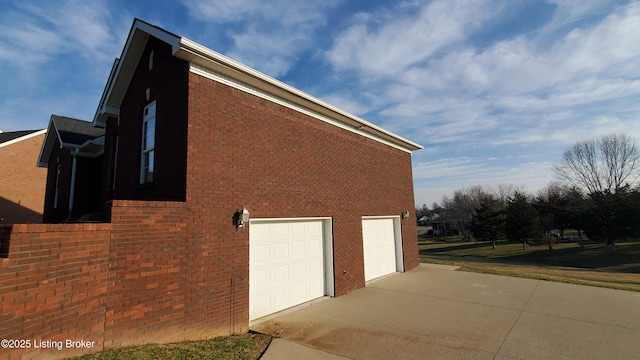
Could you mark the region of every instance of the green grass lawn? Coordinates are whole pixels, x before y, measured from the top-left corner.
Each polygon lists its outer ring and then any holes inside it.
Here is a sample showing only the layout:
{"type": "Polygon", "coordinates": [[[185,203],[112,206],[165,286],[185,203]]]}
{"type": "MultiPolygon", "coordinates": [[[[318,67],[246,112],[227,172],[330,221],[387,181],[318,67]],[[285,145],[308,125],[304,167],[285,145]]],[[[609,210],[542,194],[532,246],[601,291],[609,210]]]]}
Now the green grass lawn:
{"type": "Polygon", "coordinates": [[[578,243],[555,243],[550,252],[547,244],[529,245],[525,249],[518,243],[499,242],[494,250],[490,243],[431,241],[434,239],[419,239],[421,261],[452,264],[462,266],[463,270],[532,278],[546,280],[559,281],[629,290],[640,291],[640,241],[619,242],[615,247],[589,241],[578,243]]]}
{"type": "Polygon", "coordinates": [[[151,344],[140,346],[106,350],[102,352],[73,358],[77,360],[108,360],[125,359],[142,360],[171,359],[176,360],[207,359],[253,360],[259,359],[271,342],[271,337],[264,334],[250,333],[243,335],[236,335],[221,337],[203,341],[189,341],[166,344],[151,344]]]}
{"type": "Polygon", "coordinates": [[[461,243],[455,243],[419,242],[420,254],[424,255],[458,257],[471,257],[510,262],[602,270],[636,273],[640,274],[640,242],[622,242],[613,247],[588,241],[581,244],[575,243],[554,243],[551,252],[547,244],[527,245],[526,249],[522,249],[522,244],[505,242],[498,242],[495,250],[490,243],[477,243],[473,242],[461,243]]]}

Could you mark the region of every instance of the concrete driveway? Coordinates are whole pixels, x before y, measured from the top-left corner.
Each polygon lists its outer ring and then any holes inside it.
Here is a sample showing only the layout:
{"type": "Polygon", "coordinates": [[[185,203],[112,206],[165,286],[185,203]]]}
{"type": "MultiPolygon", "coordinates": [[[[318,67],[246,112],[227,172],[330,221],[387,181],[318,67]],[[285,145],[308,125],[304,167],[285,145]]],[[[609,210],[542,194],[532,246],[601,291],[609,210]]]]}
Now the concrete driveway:
{"type": "Polygon", "coordinates": [[[496,359],[640,359],[640,293],[542,281],[454,271],[452,267],[423,264],[418,268],[408,272],[389,276],[370,283],[364,288],[340,297],[323,299],[254,323],[250,328],[276,337],[262,359],[496,359]]]}

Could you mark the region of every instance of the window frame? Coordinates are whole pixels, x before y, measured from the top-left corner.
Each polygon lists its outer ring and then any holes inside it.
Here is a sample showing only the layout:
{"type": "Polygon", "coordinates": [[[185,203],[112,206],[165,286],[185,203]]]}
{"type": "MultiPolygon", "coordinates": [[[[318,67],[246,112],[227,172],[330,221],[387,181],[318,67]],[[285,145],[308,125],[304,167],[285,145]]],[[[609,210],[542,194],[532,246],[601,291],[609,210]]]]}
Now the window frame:
{"type": "Polygon", "coordinates": [[[155,138],[157,118],[157,111],[156,100],[144,106],[143,114],[141,143],[140,172],[140,184],[150,183],[153,182],[153,175],[155,168],[155,138]]]}

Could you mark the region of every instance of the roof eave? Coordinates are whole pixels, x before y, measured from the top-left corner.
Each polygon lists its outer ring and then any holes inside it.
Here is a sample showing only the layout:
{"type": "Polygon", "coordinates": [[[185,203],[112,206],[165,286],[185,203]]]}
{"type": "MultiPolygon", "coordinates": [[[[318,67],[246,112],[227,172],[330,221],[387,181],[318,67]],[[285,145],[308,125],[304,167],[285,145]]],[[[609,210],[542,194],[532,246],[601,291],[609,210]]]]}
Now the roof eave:
{"type": "Polygon", "coordinates": [[[423,149],[421,145],[399,136],[363,119],[338,108],[306,93],[223,55],[186,38],[182,37],[180,41],[180,50],[174,55],[182,59],[210,69],[236,80],[271,94],[339,121],[354,128],[395,144],[409,151],[413,151],[423,149]]]}
{"type": "Polygon", "coordinates": [[[49,123],[40,153],[37,164],[37,167],[48,167],[48,162],[52,152],[56,140],[61,141],[61,140],[54,122],[54,115],[51,115],[49,123]]]}
{"type": "Polygon", "coordinates": [[[170,45],[174,56],[213,70],[240,82],[246,84],[333,119],[343,124],[368,134],[373,137],[392,143],[409,152],[422,149],[421,145],[401,137],[363,119],[333,106],[323,101],[212,50],[186,38],[178,36],[138,19],[135,19],[120,58],[115,61],[100,103],[93,120],[94,126],[103,127],[108,117],[119,117],[119,109],[126,92],[145,47],[149,36],[155,37],[170,45]]]}
{"type": "Polygon", "coordinates": [[[143,21],[139,19],[135,19],[124,47],[121,57],[115,60],[108,82],[103,93],[101,101],[94,117],[94,125],[104,127],[106,120],[109,116],[118,116],[120,106],[125,95],[137,66],[139,62],[149,37],[153,36],[171,45],[174,54],[178,51],[180,42],[180,37],[166,31],[143,21]]]}
{"type": "MultiPolygon", "coordinates": [[[[4,147],[20,142],[39,135],[46,133],[46,129],[42,129],[40,130],[34,131],[28,134],[18,137],[17,138],[0,143],[0,147],[4,147]]],[[[3,132],[1,131],[0,131],[1,134],[3,132]]]]}

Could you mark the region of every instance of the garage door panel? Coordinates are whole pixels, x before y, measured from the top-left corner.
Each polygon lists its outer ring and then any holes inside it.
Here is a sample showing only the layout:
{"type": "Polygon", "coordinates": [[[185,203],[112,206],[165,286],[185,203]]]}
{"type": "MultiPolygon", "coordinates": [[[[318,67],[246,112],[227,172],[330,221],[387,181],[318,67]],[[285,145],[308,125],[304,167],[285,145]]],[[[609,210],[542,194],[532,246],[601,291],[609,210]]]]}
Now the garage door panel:
{"type": "MultiPolygon", "coordinates": [[[[322,255],[322,243],[318,244],[318,242],[313,239],[306,241],[306,252],[308,256],[315,257],[322,255]]],[[[320,236],[322,235],[317,235],[320,236]]]]}
{"type": "Polygon", "coordinates": [[[259,294],[254,294],[253,301],[252,309],[254,312],[261,313],[267,312],[272,307],[271,294],[269,293],[263,293],[259,294]]]}
{"type": "Polygon", "coordinates": [[[307,233],[307,227],[305,223],[292,223],[289,228],[291,235],[303,235],[307,233]]]}
{"type": "Polygon", "coordinates": [[[307,290],[307,286],[304,282],[302,283],[296,284],[291,286],[291,293],[292,297],[291,301],[294,303],[301,303],[306,301],[308,294],[307,290]]]}
{"type": "Polygon", "coordinates": [[[313,259],[307,262],[306,263],[306,273],[307,277],[323,277],[323,267],[321,262],[324,260],[320,259],[313,259]]]}
{"type": "Polygon", "coordinates": [[[289,233],[289,227],[287,223],[273,223],[271,224],[267,224],[269,227],[270,232],[270,236],[273,238],[282,237],[286,237],[289,233]]]}
{"type": "Polygon", "coordinates": [[[278,308],[287,307],[290,302],[291,298],[290,294],[291,290],[289,287],[285,287],[287,288],[281,288],[274,291],[273,292],[273,307],[278,308]]]}
{"type": "Polygon", "coordinates": [[[251,276],[255,283],[256,290],[263,290],[269,288],[271,285],[271,269],[267,268],[266,269],[252,270],[251,276]]]}
{"type": "Polygon", "coordinates": [[[291,257],[294,258],[303,258],[306,256],[307,252],[307,241],[302,240],[304,241],[296,241],[291,243],[291,257]]]}
{"type": "Polygon", "coordinates": [[[278,285],[289,282],[290,280],[290,266],[288,265],[280,265],[278,266],[273,268],[272,275],[272,284],[274,285],[278,285]]]}
{"type": "Polygon", "coordinates": [[[293,281],[298,281],[303,280],[307,278],[307,262],[303,261],[302,262],[298,262],[293,264],[291,264],[291,275],[290,279],[293,281]]]}
{"type": "Polygon", "coordinates": [[[377,218],[373,219],[362,219],[363,247],[365,269],[365,280],[367,281],[395,272],[397,268],[396,259],[396,247],[394,225],[394,218],[377,218]]]}
{"type": "Polygon", "coordinates": [[[257,265],[267,264],[270,260],[270,246],[267,244],[257,244],[253,246],[254,251],[250,256],[250,262],[257,265]]]}
{"type": "Polygon", "coordinates": [[[278,243],[273,243],[271,246],[272,255],[271,258],[272,261],[280,261],[289,259],[289,252],[290,244],[286,242],[280,242],[278,243]]]}
{"type": "Polygon", "coordinates": [[[323,296],[325,292],[324,249],[323,245],[324,237],[323,220],[299,221],[253,222],[250,226],[250,320],[323,296]]]}

